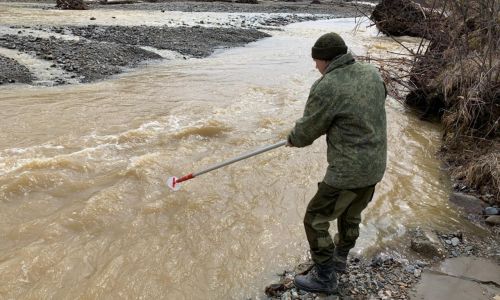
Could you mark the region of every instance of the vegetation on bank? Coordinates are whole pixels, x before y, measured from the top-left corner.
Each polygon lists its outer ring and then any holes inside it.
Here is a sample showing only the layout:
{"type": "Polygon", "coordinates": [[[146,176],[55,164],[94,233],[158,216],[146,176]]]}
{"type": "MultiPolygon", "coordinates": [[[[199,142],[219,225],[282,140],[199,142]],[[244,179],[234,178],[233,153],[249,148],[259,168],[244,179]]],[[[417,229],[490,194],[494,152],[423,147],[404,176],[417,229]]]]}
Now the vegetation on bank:
{"type": "Polygon", "coordinates": [[[424,118],[438,117],[444,127],[443,143],[441,153],[459,190],[464,190],[478,194],[485,202],[500,204],[500,50],[500,2],[496,0],[431,0],[414,2],[401,0],[384,0],[375,8],[372,17],[380,31],[392,35],[409,35],[423,37],[422,46],[413,53],[413,59],[404,61],[411,66],[405,74],[389,74],[393,84],[393,91],[399,90],[395,85],[404,86],[406,90],[404,100],[408,105],[419,110],[424,118]]]}

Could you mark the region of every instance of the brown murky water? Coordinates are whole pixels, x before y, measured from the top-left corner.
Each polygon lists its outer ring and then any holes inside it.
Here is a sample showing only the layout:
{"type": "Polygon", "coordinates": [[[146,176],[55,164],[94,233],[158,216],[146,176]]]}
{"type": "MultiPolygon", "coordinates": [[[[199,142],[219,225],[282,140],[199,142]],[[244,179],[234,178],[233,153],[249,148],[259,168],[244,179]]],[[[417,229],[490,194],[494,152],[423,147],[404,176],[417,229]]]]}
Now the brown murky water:
{"type": "MultiPolygon", "coordinates": [[[[227,50],[202,60],[170,61],[144,66],[129,73],[101,83],[50,88],[23,86],[0,87],[0,299],[234,299],[263,298],[263,287],[274,279],[276,273],[305,259],[307,246],[302,224],[304,209],[326,169],[324,139],[305,149],[281,148],[202,176],[186,183],[179,192],[172,192],[164,185],[167,176],[180,176],[263,145],[274,143],[284,138],[302,112],[310,85],[319,76],[309,56],[310,46],[316,37],[329,30],[340,32],[357,53],[398,48],[391,41],[367,31],[352,33],[353,19],[294,24],[268,38],[241,48],[227,50]]],[[[440,138],[439,128],[420,121],[406,112],[399,103],[389,98],[387,102],[389,142],[389,162],[385,179],[377,186],[376,197],[365,213],[357,253],[386,245],[403,234],[408,226],[460,227],[456,212],[447,209],[448,181],[435,157],[440,138]]]]}

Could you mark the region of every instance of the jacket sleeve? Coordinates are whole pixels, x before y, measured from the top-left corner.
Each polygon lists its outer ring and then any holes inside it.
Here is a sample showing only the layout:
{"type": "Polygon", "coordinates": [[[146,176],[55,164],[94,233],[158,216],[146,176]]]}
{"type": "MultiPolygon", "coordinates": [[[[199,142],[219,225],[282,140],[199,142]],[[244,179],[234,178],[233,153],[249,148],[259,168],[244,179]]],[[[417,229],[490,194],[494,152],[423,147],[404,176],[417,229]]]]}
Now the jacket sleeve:
{"type": "Polygon", "coordinates": [[[297,147],[304,147],[310,145],[318,138],[324,134],[326,134],[332,123],[334,118],[334,113],[332,109],[332,100],[330,97],[326,97],[319,92],[320,88],[316,84],[311,90],[310,94],[305,107],[303,117],[296,121],[295,125],[288,137],[288,142],[297,147]]]}

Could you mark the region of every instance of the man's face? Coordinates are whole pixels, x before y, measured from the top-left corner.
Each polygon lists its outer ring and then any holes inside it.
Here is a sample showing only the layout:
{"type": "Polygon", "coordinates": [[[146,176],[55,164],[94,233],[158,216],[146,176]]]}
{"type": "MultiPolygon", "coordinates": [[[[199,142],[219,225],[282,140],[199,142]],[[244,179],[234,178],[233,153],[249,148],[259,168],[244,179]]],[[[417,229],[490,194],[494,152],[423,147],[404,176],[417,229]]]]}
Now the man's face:
{"type": "Polygon", "coordinates": [[[316,65],[316,69],[323,75],[324,75],[328,65],[331,62],[329,61],[322,60],[316,59],[314,59],[316,65]]]}

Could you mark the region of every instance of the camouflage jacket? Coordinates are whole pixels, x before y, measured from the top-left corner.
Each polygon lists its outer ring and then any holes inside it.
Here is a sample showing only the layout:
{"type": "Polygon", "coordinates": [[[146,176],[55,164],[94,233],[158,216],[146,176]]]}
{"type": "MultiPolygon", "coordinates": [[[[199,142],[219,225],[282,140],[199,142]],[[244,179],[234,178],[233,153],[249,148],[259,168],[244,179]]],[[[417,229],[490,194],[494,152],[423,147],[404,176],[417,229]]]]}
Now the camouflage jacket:
{"type": "Polygon", "coordinates": [[[385,86],[381,77],[375,67],[369,64],[356,62],[349,52],[331,62],[327,68],[325,74],[313,84],[305,108],[303,117],[298,120],[288,138],[289,143],[297,147],[303,147],[311,144],[319,137],[326,133],[328,167],[324,180],[327,184],[336,188],[345,189],[359,188],[375,184],[381,180],[385,171],[387,151],[386,122],[385,102],[386,94],[385,86]]]}

